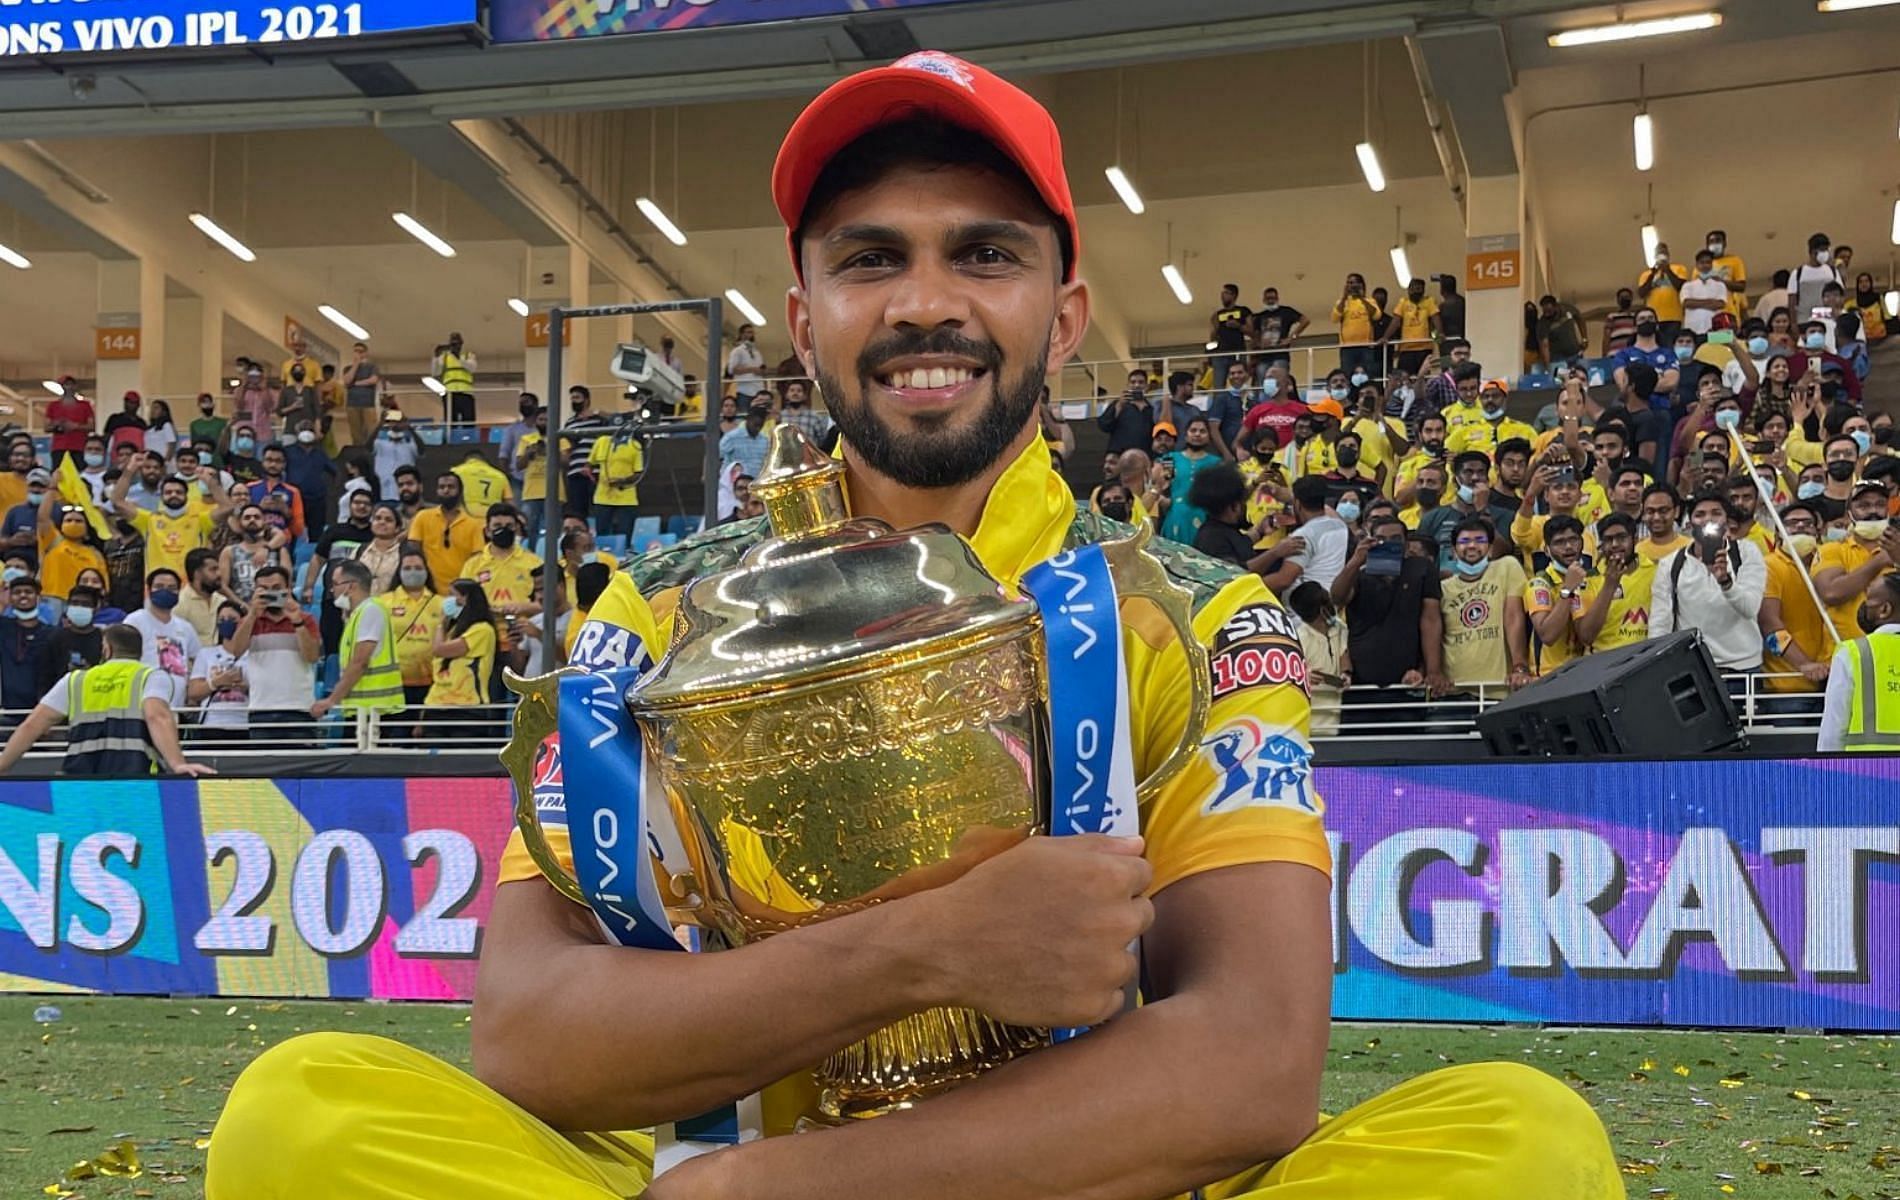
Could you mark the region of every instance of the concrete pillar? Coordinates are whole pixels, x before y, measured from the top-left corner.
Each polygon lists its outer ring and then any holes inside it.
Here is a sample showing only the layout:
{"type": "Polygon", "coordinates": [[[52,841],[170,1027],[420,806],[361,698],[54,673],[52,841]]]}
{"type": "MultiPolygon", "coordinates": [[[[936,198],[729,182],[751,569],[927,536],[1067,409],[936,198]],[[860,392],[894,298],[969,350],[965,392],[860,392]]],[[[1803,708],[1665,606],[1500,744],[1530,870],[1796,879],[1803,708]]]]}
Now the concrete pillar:
{"type": "Polygon", "coordinates": [[[1475,360],[1483,365],[1487,377],[1515,378],[1522,373],[1524,331],[1522,306],[1526,296],[1521,178],[1520,174],[1470,178],[1467,209],[1466,330],[1475,360]]]}
{"type": "Polygon", "coordinates": [[[223,307],[214,299],[192,296],[170,298],[166,302],[163,395],[176,398],[190,398],[207,391],[216,396],[223,395],[223,307]]]}
{"type": "MultiPolygon", "coordinates": [[[[529,246],[527,262],[527,278],[523,296],[532,313],[524,322],[524,389],[541,397],[544,403],[560,398],[547,396],[549,358],[547,345],[530,345],[526,330],[554,306],[577,307],[592,303],[591,264],[586,252],[578,246],[565,245],[552,247],[529,246]]],[[[569,324],[563,359],[564,388],[577,382],[591,385],[605,373],[589,353],[590,344],[604,336],[597,332],[600,321],[582,321],[569,324]]]]}
{"type": "Polygon", "coordinates": [[[102,413],[118,411],[121,396],[131,389],[153,397],[164,392],[163,368],[166,337],[165,273],[159,263],[134,259],[100,259],[98,269],[96,391],[102,413]]]}

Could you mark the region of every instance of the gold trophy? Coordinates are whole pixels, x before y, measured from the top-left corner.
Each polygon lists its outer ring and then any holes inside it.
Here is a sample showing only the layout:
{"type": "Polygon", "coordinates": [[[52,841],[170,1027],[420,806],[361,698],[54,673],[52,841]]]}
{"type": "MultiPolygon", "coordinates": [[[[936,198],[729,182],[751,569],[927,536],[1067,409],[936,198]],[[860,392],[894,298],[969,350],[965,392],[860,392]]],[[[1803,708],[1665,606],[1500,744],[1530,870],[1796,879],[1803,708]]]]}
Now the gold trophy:
{"type": "MultiPolygon", "coordinates": [[[[711,949],[735,946],[949,882],[996,853],[1049,828],[1047,681],[1038,606],[1009,592],[983,568],[968,543],[941,524],[901,531],[848,513],[843,466],[818,451],[795,426],[781,424],[753,493],[764,501],[774,535],[752,548],[735,568],[693,580],[680,594],[669,653],[625,696],[690,868],[672,875],[654,861],[670,919],[706,930],[711,949]]],[[[938,1008],[912,1015],[832,1055],[816,1068],[819,1122],[836,1123],[908,1106],[1049,1042],[1049,1030],[1008,1026],[969,1009],[938,1008]]],[[[1146,600],[1163,612],[1189,655],[1188,717],[1180,743],[1137,791],[1144,802],[1185,766],[1201,740],[1211,699],[1206,654],[1191,630],[1190,597],[1145,550],[1146,531],[1102,546],[1121,601],[1146,600]]],[[[506,761],[516,782],[518,819],[528,851],[555,887],[584,904],[582,888],[550,852],[532,800],[530,773],[535,750],[555,726],[556,675],[507,682],[523,695],[506,761]]]]}

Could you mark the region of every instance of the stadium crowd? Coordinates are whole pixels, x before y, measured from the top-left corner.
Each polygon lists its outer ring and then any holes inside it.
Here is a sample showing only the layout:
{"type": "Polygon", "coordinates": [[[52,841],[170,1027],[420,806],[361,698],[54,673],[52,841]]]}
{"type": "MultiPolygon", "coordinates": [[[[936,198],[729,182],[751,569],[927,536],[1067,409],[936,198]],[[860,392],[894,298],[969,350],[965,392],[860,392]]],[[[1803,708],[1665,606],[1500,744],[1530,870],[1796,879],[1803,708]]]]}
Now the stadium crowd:
{"type": "MultiPolygon", "coordinates": [[[[1718,229],[1685,266],[1663,247],[1602,316],[1594,344],[1584,315],[1551,295],[1525,309],[1523,360],[1488,371],[1472,358],[1455,279],[1413,280],[1396,301],[1351,273],[1329,315],[1340,363],[1322,379],[1297,380],[1294,357],[1313,320],[1267,288],[1257,309],[1225,287],[1198,370],[1131,371],[1120,396],[1102,397],[1095,423],[1107,440],[1101,480],[1077,497],[1111,520],[1153,520],[1162,536],[1261,574],[1299,619],[1318,736],[1350,726],[1463,716],[1577,657],[1695,628],[1737,688],[1753,687],[1767,716],[1817,713],[1836,643],[1860,634],[1869,585],[1900,562],[1900,453],[1890,415],[1861,408],[1872,346],[1888,334],[1876,282],[1819,233],[1806,260],[1752,294],[1745,266],[1718,229]]],[[[521,392],[517,420],[428,480],[420,467],[422,441],[362,342],[339,368],[294,340],[283,364],[242,361],[229,396],[200,395],[188,422],[131,391],[103,422],[69,379],[46,411],[48,443],[12,433],[0,477],[0,546],[8,608],[0,624],[0,705],[11,723],[54,696],[67,672],[102,661],[104,629],[124,624],[142,635],[142,663],[166,682],[187,741],[314,742],[313,717],[372,711],[392,740],[496,736],[507,697],[497,665],[539,674],[545,620],[568,646],[634,530],[647,444],[628,420],[596,411],[588,388],[574,386],[554,451],[540,398],[521,392]],[[537,545],[545,530],[558,537],[563,579],[550,598],[537,545]]],[[[762,468],[772,422],[793,422],[825,446],[837,435],[792,361],[771,374],[749,325],[728,353],[718,416],[722,516],[758,516],[748,485],[762,468]]],[[[472,422],[475,356],[452,334],[431,361],[450,425],[472,422]]],[[[1042,432],[1057,463],[1077,475],[1075,429],[1047,402],[1042,432]]],[[[688,382],[678,417],[703,420],[703,397],[667,339],[660,353],[688,382]]]]}

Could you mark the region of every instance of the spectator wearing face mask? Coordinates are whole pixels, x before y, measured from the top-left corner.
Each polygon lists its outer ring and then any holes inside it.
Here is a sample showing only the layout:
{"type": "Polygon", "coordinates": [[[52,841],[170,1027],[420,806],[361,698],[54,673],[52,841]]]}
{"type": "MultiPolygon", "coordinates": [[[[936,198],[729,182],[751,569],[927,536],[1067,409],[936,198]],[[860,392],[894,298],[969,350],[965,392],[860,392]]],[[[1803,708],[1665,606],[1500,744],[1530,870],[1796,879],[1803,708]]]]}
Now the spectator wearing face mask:
{"type": "Polygon", "coordinates": [[[332,510],[330,502],[340,478],[340,471],[330,456],[322,439],[319,425],[307,419],[298,419],[291,444],[283,448],[285,459],[285,479],[297,489],[303,503],[305,515],[313,531],[324,521],[332,510]]]}
{"type": "Polygon", "coordinates": [[[1398,369],[1410,374],[1418,371],[1442,334],[1439,303],[1435,298],[1426,296],[1424,279],[1413,278],[1408,284],[1406,292],[1393,308],[1394,321],[1387,331],[1388,340],[1396,336],[1396,341],[1391,343],[1395,351],[1393,360],[1398,369]]]}
{"type": "Polygon", "coordinates": [[[1637,316],[1633,290],[1629,288],[1619,288],[1616,294],[1615,304],[1604,317],[1601,329],[1601,340],[1600,357],[1611,357],[1634,341],[1637,316]]]}
{"type": "MultiPolygon", "coordinates": [[[[1861,448],[1862,439],[1844,432],[1838,432],[1827,437],[1819,452],[1822,481],[1820,490],[1802,498],[1812,500],[1818,505],[1825,521],[1834,521],[1847,515],[1849,502],[1855,493],[1855,482],[1859,474],[1859,463],[1864,452],[1861,448]]],[[[1792,459],[1795,453],[1796,433],[1791,433],[1789,439],[1789,454],[1792,459]]],[[[1862,435],[1871,448],[1871,433],[1862,435]]]]}
{"type": "Polygon", "coordinates": [[[0,521],[0,547],[8,556],[19,555],[30,571],[39,567],[40,528],[40,511],[51,488],[51,476],[45,469],[35,468],[28,472],[25,495],[22,502],[8,509],[0,521]]]}
{"type": "Polygon", "coordinates": [[[1816,232],[1808,241],[1809,258],[1788,271],[1788,306],[1796,321],[1805,321],[1817,307],[1823,306],[1822,294],[1829,283],[1845,288],[1845,282],[1830,250],[1830,240],[1827,234],[1816,232]]]}
{"type": "Polygon", "coordinates": [[[1900,684],[1900,577],[1888,572],[1872,581],[1858,610],[1856,624],[1866,632],[1841,642],[1830,663],[1821,725],[1817,735],[1817,749],[1826,753],[1846,750],[1888,752],[1900,746],[1900,714],[1894,698],[1900,684]]]}
{"type": "Polygon", "coordinates": [[[1524,490],[1522,502],[1510,528],[1510,538],[1529,567],[1536,568],[1548,554],[1547,526],[1560,516],[1575,519],[1581,532],[1583,554],[1595,554],[1595,533],[1585,525],[1580,510],[1583,500],[1583,487],[1570,460],[1550,461],[1556,456],[1554,451],[1533,463],[1530,482],[1524,490]],[[1548,511],[1543,513],[1536,512],[1540,499],[1548,511]]]}
{"type": "Polygon", "coordinates": [[[1274,367],[1268,371],[1243,421],[1241,439],[1249,447],[1264,446],[1270,450],[1279,448],[1291,442],[1293,424],[1307,409],[1294,394],[1283,368],[1274,367]]]}
{"type": "Polygon", "coordinates": [[[1682,284],[1679,293],[1684,312],[1683,327],[1701,338],[1706,337],[1712,329],[1715,316],[1728,310],[1730,293],[1725,281],[1718,276],[1713,251],[1706,247],[1695,254],[1695,274],[1682,284]]]}
{"type": "Polygon", "coordinates": [[[192,512],[190,505],[190,482],[178,477],[164,478],[159,489],[159,504],[156,511],[145,511],[128,500],[129,476],[121,476],[111,494],[112,508],[144,538],[144,560],[146,571],[162,567],[183,574],[187,557],[192,551],[209,546],[217,526],[232,510],[234,503],[213,469],[201,467],[200,482],[208,489],[215,505],[208,511],[192,512]]]}
{"type": "Polygon", "coordinates": [[[404,707],[402,677],[397,663],[388,608],[376,602],[370,590],[370,572],[360,563],[347,560],[333,564],[329,586],[331,601],[347,618],[338,653],[343,665],[337,683],[328,696],[312,704],[310,716],[320,720],[336,707],[346,715],[366,712],[380,716],[392,714],[404,707]]]}
{"type": "Polygon", "coordinates": [[[1118,480],[1112,480],[1099,486],[1094,494],[1093,503],[1094,511],[1106,518],[1126,524],[1134,523],[1133,505],[1135,501],[1130,489],[1118,480]]]}
{"type": "Polygon", "coordinates": [[[420,545],[429,563],[431,575],[440,589],[446,589],[461,573],[469,558],[482,550],[485,540],[485,524],[465,511],[463,503],[462,483],[458,475],[444,471],[437,476],[435,487],[436,505],[419,511],[410,523],[409,537],[420,545]]]}
{"type": "Polygon", "coordinates": [[[430,647],[435,659],[434,677],[424,702],[424,724],[433,734],[450,740],[486,737],[485,719],[492,690],[497,646],[493,617],[482,587],[469,579],[456,579],[442,602],[442,618],[430,647]]]}
{"type": "Polygon", "coordinates": [[[432,648],[436,631],[442,621],[442,597],[436,593],[426,560],[419,549],[411,545],[403,550],[397,572],[397,587],[376,598],[386,611],[395,644],[405,703],[411,711],[404,718],[405,725],[420,720],[420,710],[435,675],[432,648]]]}
{"type": "Polygon", "coordinates": [[[1364,277],[1355,271],[1346,275],[1341,297],[1332,308],[1332,319],[1337,327],[1340,346],[1340,367],[1350,373],[1357,371],[1370,375],[1379,363],[1379,352],[1374,346],[1376,324],[1385,316],[1380,307],[1367,293],[1364,277]]]}
{"type": "Polygon", "coordinates": [[[1790,374],[1800,380],[1829,380],[1832,373],[1838,373],[1838,386],[1855,405],[1861,402],[1861,379],[1848,360],[1828,350],[1828,322],[1813,318],[1800,326],[1801,348],[1790,358],[1790,374]]]}
{"type": "Polygon", "coordinates": [[[54,629],[42,619],[40,582],[31,576],[19,576],[6,584],[8,606],[4,619],[0,619],[0,709],[7,710],[3,725],[10,727],[18,722],[17,713],[31,709],[40,697],[35,693],[42,674],[41,667],[47,647],[54,635],[54,629]]]}
{"type": "Polygon", "coordinates": [[[1528,625],[1523,598],[1526,576],[1516,557],[1491,557],[1495,532],[1487,517],[1467,514],[1456,522],[1451,534],[1449,564],[1441,581],[1441,595],[1444,671],[1451,684],[1451,695],[1476,699],[1481,691],[1505,685],[1514,690],[1530,683],[1528,625]]]}
{"type": "Polygon", "coordinates": [[[225,467],[236,483],[248,485],[262,478],[262,469],[257,454],[259,445],[256,434],[256,428],[245,419],[232,424],[227,430],[229,441],[223,456],[225,467]]]}
{"type": "Polygon", "coordinates": [[[40,539],[46,549],[42,552],[39,575],[44,594],[63,603],[79,572],[88,568],[98,571],[102,579],[109,579],[105,557],[96,544],[85,510],[75,505],[58,503],[58,491],[49,487],[40,507],[40,539]]]}
{"type": "Polygon", "coordinates": [[[1900,532],[1888,520],[1889,494],[1884,484],[1868,481],[1854,486],[1847,507],[1850,534],[1845,540],[1823,544],[1818,549],[1813,566],[1813,582],[1842,639],[1852,639],[1868,632],[1858,623],[1858,611],[1873,580],[1894,568],[1894,563],[1900,560],[1900,532]]]}
{"type": "Polygon", "coordinates": [[[1299,634],[1307,671],[1306,683],[1312,706],[1310,732],[1314,738],[1335,736],[1339,731],[1342,692],[1351,685],[1351,662],[1345,625],[1338,615],[1329,591],[1314,581],[1308,580],[1297,584],[1287,595],[1287,605],[1299,617],[1299,634]]]}
{"type": "Polygon", "coordinates": [[[42,651],[37,684],[43,692],[70,671],[96,665],[103,659],[102,630],[96,618],[103,600],[103,593],[92,584],[75,584],[70,590],[62,617],[42,651]]]}
{"type": "Polygon", "coordinates": [[[1477,398],[1478,420],[1466,419],[1453,424],[1447,436],[1446,450],[1453,455],[1470,450],[1493,456],[1502,442],[1515,438],[1529,441],[1537,437],[1537,433],[1529,424],[1508,416],[1506,391],[1502,382],[1493,380],[1483,383],[1477,398]]]}
{"type": "Polygon", "coordinates": [[[1823,519],[1817,505],[1798,500],[1782,510],[1781,519],[1788,533],[1786,542],[1767,556],[1768,579],[1758,620],[1766,648],[1764,688],[1772,695],[1762,705],[1771,716],[1818,712],[1820,687],[1826,681],[1835,644],[1801,575],[1804,569],[1811,577],[1817,567],[1823,519]]]}
{"type": "Polygon", "coordinates": [[[138,629],[144,639],[141,661],[146,666],[171,676],[174,684],[171,703],[175,706],[183,703],[188,675],[201,646],[197,632],[188,622],[177,617],[175,611],[180,596],[181,574],[176,568],[160,566],[149,571],[145,579],[145,605],[126,616],[124,623],[138,629]]]}
{"type": "Polygon", "coordinates": [[[284,727],[303,723],[315,698],[315,665],[322,654],[322,642],[317,620],[300,606],[291,591],[290,573],[281,567],[269,567],[258,574],[256,591],[228,645],[232,652],[248,660],[251,679],[249,702],[250,725],[253,738],[283,740],[284,727]]]}
{"type": "Polygon", "coordinates": [[[233,647],[246,608],[227,599],[223,601],[216,615],[214,629],[216,640],[202,648],[194,661],[187,687],[186,700],[200,710],[198,725],[193,731],[193,741],[244,741],[249,739],[250,683],[249,665],[243,653],[233,647]]]}
{"type": "Polygon", "coordinates": [[[284,379],[284,386],[279,393],[275,416],[282,422],[281,428],[287,437],[293,434],[301,423],[308,422],[312,429],[318,428],[322,418],[322,403],[316,387],[317,375],[302,362],[292,362],[284,379]]]}
{"type": "Polygon", "coordinates": [[[457,575],[460,580],[473,580],[483,593],[492,616],[500,623],[500,652],[511,652],[517,644],[517,626],[520,619],[540,613],[541,607],[533,598],[533,571],[539,560],[518,544],[518,514],[512,505],[504,502],[490,507],[484,523],[486,546],[470,555],[457,575]]]}
{"type": "Polygon", "coordinates": [[[520,441],[535,431],[535,423],[540,404],[537,395],[523,391],[518,398],[519,419],[505,428],[497,456],[502,469],[512,483],[515,497],[520,499],[524,479],[519,458],[520,441]]]}
{"type": "Polygon", "coordinates": [[[1671,342],[1685,317],[1679,288],[1689,279],[1689,272],[1681,265],[1672,261],[1667,243],[1657,243],[1653,262],[1637,277],[1635,290],[1640,301],[1654,313],[1659,327],[1654,332],[1665,342],[1671,342]]]}

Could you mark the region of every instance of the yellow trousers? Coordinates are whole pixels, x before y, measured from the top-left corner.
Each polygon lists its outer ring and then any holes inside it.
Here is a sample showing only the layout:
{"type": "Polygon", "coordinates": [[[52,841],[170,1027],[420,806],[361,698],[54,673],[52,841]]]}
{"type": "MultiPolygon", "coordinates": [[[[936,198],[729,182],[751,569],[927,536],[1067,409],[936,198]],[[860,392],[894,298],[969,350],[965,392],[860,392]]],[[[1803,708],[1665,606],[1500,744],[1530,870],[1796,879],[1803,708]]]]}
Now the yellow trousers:
{"type": "MultiPolygon", "coordinates": [[[[467,1074],[405,1044],[370,1036],[323,1032],[293,1039],[266,1052],[238,1079],[215,1131],[208,1159],[207,1200],[425,1200],[543,1200],[551,1196],[612,1200],[641,1194],[651,1174],[651,1137],[645,1133],[561,1134],[467,1074]]],[[[1457,1065],[1414,1078],[1328,1121],[1287,1157],[1204,1189],[1205,1200],[1505,1200],[1620,1200],[1625,1193],[1607,1135],[1590,1107],[1562,1083],[1519,1063],[1457,1065]]]]}

